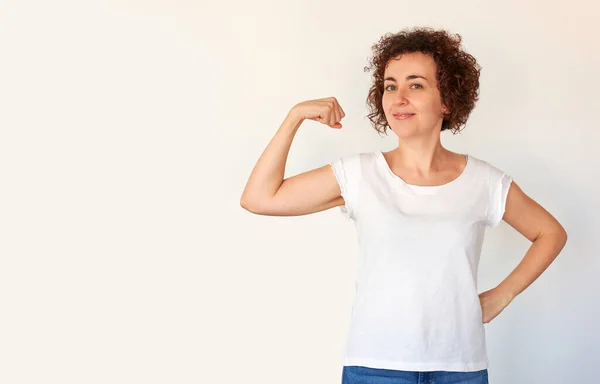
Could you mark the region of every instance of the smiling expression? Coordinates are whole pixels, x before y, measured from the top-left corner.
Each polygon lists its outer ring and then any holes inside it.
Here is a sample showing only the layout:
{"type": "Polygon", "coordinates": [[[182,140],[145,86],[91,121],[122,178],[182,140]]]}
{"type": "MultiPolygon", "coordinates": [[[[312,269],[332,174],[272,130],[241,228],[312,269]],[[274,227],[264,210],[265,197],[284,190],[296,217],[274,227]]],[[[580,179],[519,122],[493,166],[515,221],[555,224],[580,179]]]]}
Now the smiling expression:
{"type": "Polygon", "coordinates": [[[436,64],[431,56],[418,52],[402,54],[399,59],[395,58],[390,60],[384,72],[384,79],[382,103],[386,118],[391,129],[400,137],[406,137],[418,135],[429,135],[434,131],[440,132],[443,119],[443,113],[448,111],[442,103],[436,76],[436,64]]]}

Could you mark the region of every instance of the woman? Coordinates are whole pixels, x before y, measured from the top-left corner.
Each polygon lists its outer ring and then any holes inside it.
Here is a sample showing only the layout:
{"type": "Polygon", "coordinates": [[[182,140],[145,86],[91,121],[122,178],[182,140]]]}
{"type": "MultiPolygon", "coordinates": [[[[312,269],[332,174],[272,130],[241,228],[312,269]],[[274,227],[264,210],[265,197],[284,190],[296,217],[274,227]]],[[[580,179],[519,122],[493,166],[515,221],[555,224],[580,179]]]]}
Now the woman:
{"type": "Polygon", "coordinates": [[[464,125],[478,98],[480,68],[473,57],[460,48],[461,36],[427,28],[415,28],[384,36],[373,47],[373,83],[368,96],[369,118],[378,132],[385,134],[389,128],[399,137],[399,146],[390,152],[361,153],[341,158],[319,168],[283,180],[286,161],[293,138],[304,119],[312,119],[339,130],[345,114],[335,98],[304,101],[294,106],[254,167],[241,198],[241,206],[251,212],[264,215],[304,215],[339,206],[343,214],[356,225],[362,262],[359,266],[351,323],[344,355],[342,382],[346,384],[457,383],[488,383],[488,375],[484,324],[491,321],[544,271],[564,247],[567,238],[565,230],[553,216],[523,192],[510,176],[488,163],[472,156],[453,152],[441,146],[440,133],[446,129],[455,133],[464,125]],[[502,219],[533,243],[523,260],[511,274],[494,289],[477,294],[477,271],[485,229],[496,226],[502,219]]]}

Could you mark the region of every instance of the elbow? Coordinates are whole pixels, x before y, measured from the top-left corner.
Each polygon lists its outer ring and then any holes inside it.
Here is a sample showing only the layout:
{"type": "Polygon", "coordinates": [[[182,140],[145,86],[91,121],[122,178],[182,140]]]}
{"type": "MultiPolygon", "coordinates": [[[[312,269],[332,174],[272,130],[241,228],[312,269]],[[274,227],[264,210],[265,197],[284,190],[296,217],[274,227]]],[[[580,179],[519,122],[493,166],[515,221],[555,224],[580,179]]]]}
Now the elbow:
{"type": "Polygon", "coordinates": [[[551,228],[549,228],[545,231],[541,231],[538,236],[537,236],[532,240],[535,241],[543,239],[553,245],[551,245],[559,254],[566,244],[568,236],[566,231],[559,223],[551,228]]]}
{"type": "Polygon", "coordinates": [[[560,237],[560,239],[562,247],[564,247],[566,244],[568,237],[566,230],[561,226],[561,229],[559,233],[560,237]]]}
{"type": "Polygon", "coordinates": [[[240,200],[240,206],[245,210],[251,213],[256,214],[261,214],[261,212],[258,208],[257,204],[256,204],[252,202],[248,199],[243,196],[242,196],[240,200]]]}
{"type": "Polygon", "coordinates": [[[568,236],[566,231],[564,227],[559,223],[557,221],[557,225],[554,231],[553,231],[556,235],[558,240],[563,247],[566,244],[568,236]]]}
{"type": "Polygon", "coordinates": [[[251,205],[250,204],[245,196],[242,196],[240,199],[240,206],[247,211],[252,212],[253,214],[251,207],[250,209],[251,205]]]}
{"type": "Polygon", "coordinates": [[[560,224],[556,229],[551,232],[552,236],[554,239],[556,246],[559,250],[559,252],[563,249],[566,244],[568,237],[566,230],[560,224]]]}

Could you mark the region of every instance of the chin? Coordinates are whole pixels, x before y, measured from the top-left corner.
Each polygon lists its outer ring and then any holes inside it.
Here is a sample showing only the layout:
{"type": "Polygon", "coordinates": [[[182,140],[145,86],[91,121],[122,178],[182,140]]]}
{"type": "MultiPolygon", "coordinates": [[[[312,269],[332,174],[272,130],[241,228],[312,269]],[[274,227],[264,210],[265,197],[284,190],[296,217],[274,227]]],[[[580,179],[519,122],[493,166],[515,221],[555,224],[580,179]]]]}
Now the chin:
{"type": "Polygon", "coordinates": [[[392,132],[393,132],[400,138],[408,138],[418,136],[419,132],[415,126],[411,125],[410,126],[406,125],[406,126],[397,127],[392,128],[392,132]]]}

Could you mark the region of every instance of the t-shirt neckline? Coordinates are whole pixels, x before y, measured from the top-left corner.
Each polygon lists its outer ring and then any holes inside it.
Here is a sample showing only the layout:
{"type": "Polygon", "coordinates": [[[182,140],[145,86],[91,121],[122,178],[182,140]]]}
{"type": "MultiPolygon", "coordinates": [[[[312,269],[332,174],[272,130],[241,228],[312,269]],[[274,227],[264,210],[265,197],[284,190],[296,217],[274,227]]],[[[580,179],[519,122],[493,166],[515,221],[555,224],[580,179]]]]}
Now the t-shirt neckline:
{"type": "Polygon", "coordinates": [[[468,153],[464,154],[467,160],[466,164],[464,168],[460,174],[454,179],[444,184],[432,186],[422,186],[418,185],[410,184],[406,182],[392,171],[384,156],[382,150],[376,152],[378,157],[384,168],[391,178],[395,180],[415,192],[430,193],[435,193],[442,189],[447,188],[456,184],[466,176],[471,167],[473,162],[471,157],[468,153]]]}

